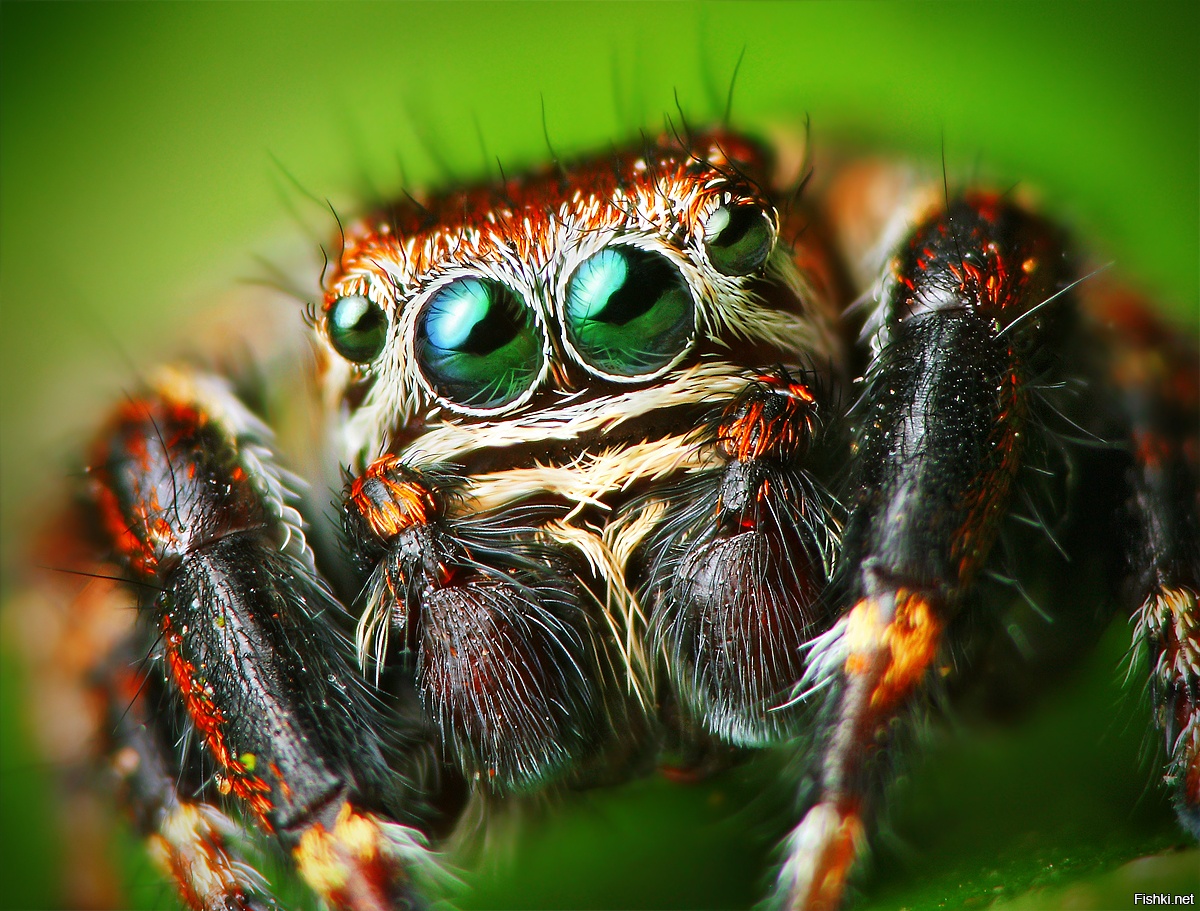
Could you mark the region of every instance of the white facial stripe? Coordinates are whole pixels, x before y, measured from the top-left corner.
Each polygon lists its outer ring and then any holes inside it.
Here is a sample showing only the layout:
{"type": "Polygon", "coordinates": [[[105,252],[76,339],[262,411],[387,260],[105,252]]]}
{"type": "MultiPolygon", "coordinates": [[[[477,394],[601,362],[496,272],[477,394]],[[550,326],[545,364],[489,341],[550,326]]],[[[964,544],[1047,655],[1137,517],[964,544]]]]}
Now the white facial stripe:
{"type": "Polygon", "coordinates": [[[458,461],[473,452],[550,441],[570,441],[591,433],[613,431],[622,424],[664,408],[719,402],[740,393],[753,378],[753,372],[722,362],[706,362],[660,384],[615,395],[547,408],[506,421],[464,424],[445,422],[426,433],[401,453],[404,462],[417,466],[458,461]]]}
{"type": "Polygon", "coordinates": [[[497,509],[537,494],[547,494],[574,503],[579,507],[592,505],[608,509],[602,498],[629,490],[636,482],[661,480],[677,473],[705,468],[715,464],[718,457],[707,448],[699,447],[686,433],[643,443],[583,454],[568,465],[511,469],[472,476],[469,496],[463,508],[468,513],[497,509]]]}

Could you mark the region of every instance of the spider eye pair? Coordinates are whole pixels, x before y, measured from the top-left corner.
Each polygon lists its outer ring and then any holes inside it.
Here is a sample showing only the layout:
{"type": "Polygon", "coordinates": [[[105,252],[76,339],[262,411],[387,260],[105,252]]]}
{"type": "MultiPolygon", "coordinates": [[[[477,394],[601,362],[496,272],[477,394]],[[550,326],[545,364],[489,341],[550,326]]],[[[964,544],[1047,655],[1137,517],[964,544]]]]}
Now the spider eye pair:
{"type": "MultiPolygon", "coordinates": [[[[689,347],[695,332],[695,303],[685,279],[673,263],[664,256],[626,245],[604,249],[581,263],[568,283],[562,317],[565,342],[580,362],[598,374],[620,380],[649,376],[668,366],[689,347]]],[[[521,398],[535,386],[544,368],[543,331],[535,320],[534,311],[514,289],[488,278],[459,278],[435,292],[417,317],[414,351],[418,367],[429,384],[444,399],[477,411],[500,408],[521,398]]]]}
{"type": "MultiPolygon", "coordinates": [[[[695,300],[680,270],[665,256],[626,244],[607,247],[580,263],[568,283],[562,316],[566,342],[581,362],[599,375],[620,380],[648,377],[669,366],[689,348],[695,333],[695,300]]],[[[493,279],[460,277],[444,286],[431,297],[417,318],[415,352],[420,371],[443,398],[475,410],[497,409],[524,396],[541,376],[544,358],[541,332],[530,308],[516,291],[493,279]]],[[[705,225],[705,251],[715,270],[730,276],[746,275],[760,268],[769,256],[773,239],[771,227],[760,207],[746,205],[717,207],[705,225]]],[[[349,360],[367,364],[380,355],[386,343],[387,319],[379,305],[364,296],[352,295],[335,300],[326,321],[332,347],[349,360]]]]}

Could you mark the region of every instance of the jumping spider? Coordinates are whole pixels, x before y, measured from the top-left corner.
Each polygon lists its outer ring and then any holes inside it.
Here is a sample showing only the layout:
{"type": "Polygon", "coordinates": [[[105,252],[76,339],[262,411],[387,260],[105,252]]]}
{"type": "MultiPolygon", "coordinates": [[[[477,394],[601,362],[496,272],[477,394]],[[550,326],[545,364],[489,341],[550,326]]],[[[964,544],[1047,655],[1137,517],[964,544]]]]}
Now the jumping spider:
{"type": "Polygon", "coordinates": [[[94,579],[71,603],[72,628],[110,630],[81,666],[79,683],[102,694],[106,710],[94,721],[128,809],[184,902],[195,909],[271,907],[270,885],[239,859],[231,834],[240,826],[271,836],[310,888],[331,908],[384,909],[422,905],[422,874],[468,804],[556,786],[593,786],[651,772],[668,750],[676,773],[702,773],[757,747],[779,746],[794,756],[802,813],[787,841],[774,897],[789,909],[836,908],[869,838],[903,720],[990,657],[987,633],[998,627],[989,576],[1019,587],[1021,568],[1051,565],[1062,575],[1125,564],[1119,586],[1136,620],[1180,822],[1200,837],[1200,540],[1197,351],[1125,291],[1083,269],[1063,231],[1012,193],[950,188],[899,166],[861,161],[787,171],[766,146],[726,128],[649,139],[569,164],[401,199],[343,225],[309,313],[332,465],[342,468],[335,535],[319,478],[308,486],[288,469],[328,444],[289,458],[255,408],[255,384],[190,364],[162,368],[113,413],[87,455],[87,472],[57,548],[94,579]]]}

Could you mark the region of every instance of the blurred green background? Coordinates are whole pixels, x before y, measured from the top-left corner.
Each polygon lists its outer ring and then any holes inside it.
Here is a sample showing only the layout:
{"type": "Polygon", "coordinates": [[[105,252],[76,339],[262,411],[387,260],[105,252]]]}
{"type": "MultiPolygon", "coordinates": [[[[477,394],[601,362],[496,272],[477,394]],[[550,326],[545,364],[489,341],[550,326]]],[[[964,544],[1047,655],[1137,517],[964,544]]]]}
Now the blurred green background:
{"type": "MultiPolygon", "coordinates": [[[[396,190],[402,170],[413,184],[485,168],[481,142],[510,169],[546,156],[542,120],[558,153],[607,145],[682,109],[696,123],[719,113],[731,72],[744,49],[733,105],[737,125],[811,120],[816,144],[851,140],[936,163],[944,150],[952,175],[988,174],[1033,185],[1102,261],[1112,261],[1195,331],[1200,253],[1200,15],[1197,4],[1110,3],[510,4],[25,4],[5,1],[0,10],[0,498],[5,587],[19,580],[21,546],[45,492],[60,482],[80,433],[145,364],[178,347],[180,327],[236,282],[265,275],[257,256],[280,262],[314,242],[293,224],[288,207],[332,237],[333,225],[291,182],[348,210],[367,186],[396,190]]],[[[867,885],[869,907],[980,907],[995,898],[1078,907],[1132,907],[1132,893],[1173,881],[1200,891],[1200,854],[1171,854],[1113,873],[1124,861],[1180,842],[1140,749],[1145,712],[1121,708],[1110,679],[1125,637],[1116,629],[1080,677],[1014,733],[978,730],[940,737],[930,762],[915,765],[900,794],[895,829],[867,885]],[[985,797],[962,809],[965,790],[985,797]]],[[[787,795],[753,798],[772,771],[766,763],[697,789],[668,788],[655,781],[580,799],[568,814],[524,826],[490,866],[472,900],[482,907],[688,907],[747,906],[760,892],[787,795]]],[[[19,654],[4,641],[0,722],[0,906],[53,907],[56,839],[39,815],[46,778],[26,747],[19,654]]],[[[132,902],[170,905],[143,863],[134,861],[132,902]]],[[[296,277],[300,288],[315,288],[315,274],[296,277]]]]}

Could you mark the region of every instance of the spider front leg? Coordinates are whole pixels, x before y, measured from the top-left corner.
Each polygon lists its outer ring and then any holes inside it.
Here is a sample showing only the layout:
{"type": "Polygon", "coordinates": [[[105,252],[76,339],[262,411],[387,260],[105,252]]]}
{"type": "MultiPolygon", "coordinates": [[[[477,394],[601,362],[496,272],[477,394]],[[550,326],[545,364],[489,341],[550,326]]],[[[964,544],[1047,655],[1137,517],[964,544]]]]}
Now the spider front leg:
{"type": "Polygon", "coordinates": [[[418,905],[412,863],[424,854],[419,835],[400,821],[417,821],[423,791],[418,775],[424,743],[404,731],[357,678],[347,644],[333,626],[341,609],[318,578],[283,474],[270,455],[268,432],[217,378],[184,370],[168,370],[147,393],[122,407],[96,446],[90,470],[90,502],[100,540],[135,588],[151,593],[141,601],[133,648],[148,649],[162,676],[145,684],[165,697],[153,711],[118,662],[106,686],[131,709],[116,726],[118,768],[127,757],[127,793],[136,814],[152,831],[153,851],[192,908],[239,908],[261,903],[258,879],[234,859],[223,834],[227,818],[212,804],[221,799],[253,826],[276,836],[310,886],[332,907],[377,911],[418,905]],[[172,756],[164,744],[183,743],[183,756],[172,756]]]}
{"type": "Polygon", "coordinates": [[[100,681],[100,690],[110,709],[105,719],[111,742],[111,771],[117,776],[121,802],[131,811],[135,827],[146,840],[151,859],[174,883],[185,906],[195,909],[263,909],[275,906],[266,882],[250,867],[238,861],[230,839],[237,834],[237,824],[214,804],[188,798],[188,794],[202,789],[180,765],[168,725],[152,714],[151,707],[169,704],[160,676],[135,670],[138,658],[122,649],[111,660],[100,681]]]}
{"type": "Polygon", "coordinates": [[[876,798],[886,776],[886,759],[894,724],[920,694],[943,647],[947,626],[968,601],[1012,501],[1034,429],[1035,384],[1052,382],[1061,371],[1058,352],[1071,313],[1065,296],[1071,279],[1061,236],[1052,226],[997,195],[972,194],[952,200],[919,223],[890,263],[860,414],[851,508],[834,589],[847,608],[831,631],[814,643],[806,686],[829,685],[817,800],[788,839],[788,857],[780,875],[780,895],[793,909],[832,909],[840,906],[846,878],[863,849],[876,798]]]}

